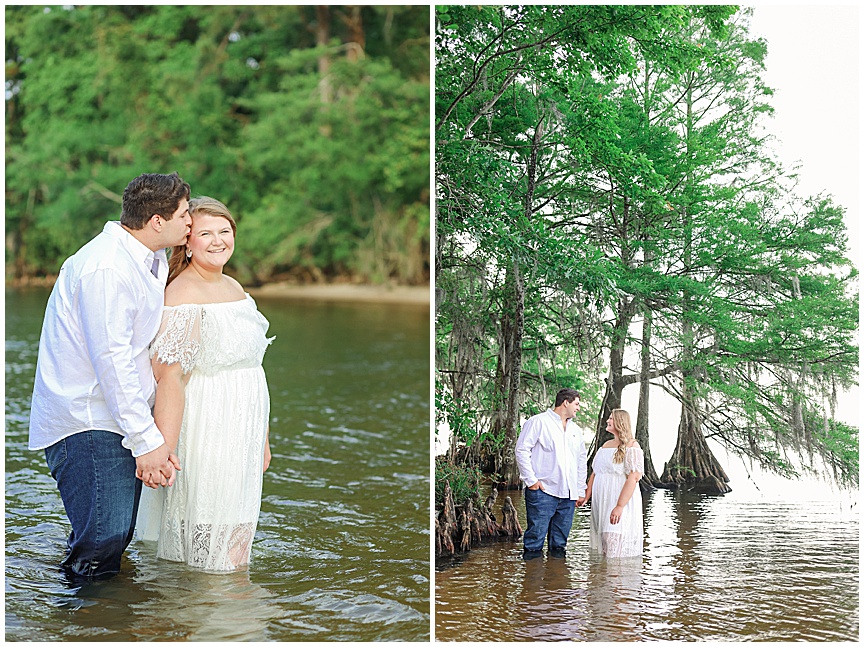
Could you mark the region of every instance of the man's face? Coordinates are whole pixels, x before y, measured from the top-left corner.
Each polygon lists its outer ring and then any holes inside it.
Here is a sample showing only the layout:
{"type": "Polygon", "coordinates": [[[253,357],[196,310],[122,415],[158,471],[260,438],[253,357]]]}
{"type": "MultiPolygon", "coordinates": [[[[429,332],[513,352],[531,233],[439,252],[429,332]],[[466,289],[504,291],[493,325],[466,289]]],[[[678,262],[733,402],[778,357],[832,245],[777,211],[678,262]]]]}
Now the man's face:
{"type": "Polygon", "coordinates": [[[163,219],[163,226],[162,233],[166,247],[185,244],[191,228],[191,217],[189,213],[189,209],[188,200],[182,199],[179,204],[177,209],[172,215],[170,220],[163,219]]]}
{"type": "Polygon", "coordinates": [[[580,407],[580,400],[578,397],[569,403],[565,401],[565,405],[567,417],[574,418],[580,407]]]}

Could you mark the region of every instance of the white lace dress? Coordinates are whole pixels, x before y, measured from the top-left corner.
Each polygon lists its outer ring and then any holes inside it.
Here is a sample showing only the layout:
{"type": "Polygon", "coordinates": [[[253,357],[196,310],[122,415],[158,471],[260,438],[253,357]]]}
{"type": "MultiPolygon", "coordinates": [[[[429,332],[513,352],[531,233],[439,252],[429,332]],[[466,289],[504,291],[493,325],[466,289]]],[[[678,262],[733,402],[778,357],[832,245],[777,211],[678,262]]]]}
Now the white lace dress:
{"type": "Polygon", "coordinates": [[[613,463],[613,457],[617,448],[599,448],[592,463],[594,477],[591,499],[591,525],[589,545],[591,549],[612,558],[641,556],[643,550],[643,512],[641,492],[638,484],[624,509],[619,523],[613,525],[610,521],[611,510],[616,506],[628,474],[634,471],[644,474],[644,454],[641,448],[633,446],[626,449],[623,463],[613,463]]]}
{"type": "Polygon", "coordinates": [[[185,406],[177,453],[182,467],[173,486],[156,490],[143,488],[137,524],[138,538],[158,541],[157,555],[165,559],[184,562],[207,570],[233,570],[248,564],[260,509],[265,442],[269,413],[269,395],[261,360],[271,340],[265,336],[270,323],[258,310],[253,299],[247,294],[245,300],[222,303],[165,307],[160,330],[150,349],[151,355],[168,364],[179,362],[185,375],[191,373],[185,389],[185,406]]]}

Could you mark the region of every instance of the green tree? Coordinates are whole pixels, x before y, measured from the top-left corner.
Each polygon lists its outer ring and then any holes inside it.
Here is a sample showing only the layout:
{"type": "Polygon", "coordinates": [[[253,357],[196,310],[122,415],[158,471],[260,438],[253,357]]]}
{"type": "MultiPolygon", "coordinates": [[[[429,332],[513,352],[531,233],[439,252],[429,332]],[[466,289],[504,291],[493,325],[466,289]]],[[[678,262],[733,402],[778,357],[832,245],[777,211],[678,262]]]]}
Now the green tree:
{"type": "Polygon", "coordinates": [[[69,6],[59,7],[6,7],[7,113],[7,272],[19,277],[55,274],[63,259],[99,230],[107,217],[116,217],[121,189],[140,172],[178,170],[197,194],[213,195],[228,204],[240,223],[240,238],[233,268],[244,281],[263,282],[289,275],[325,281],[341,277],[359,281],[421,283],[429,279],[428,137],[429,21],[425,7],[309,6],[69,6]],[[322,102],[319,88],[331,87],[332,101],[322,102]]]}
{"type": "MultiPolygon", "coordinates": [[[[603,251],[583,232],[573,231],[566,221],[585,175],[581,170],[593,141],[598,142],[614,130],[613,114],[604,106],[592,73],[613,78],[635,66],[635,50],[661,51],[659,36],[666,20],[676,21],[691,11],[687,8],[601,7],[443,7],[439,11],[436,105],[440,237],[466,236],[494,261],[495,272],[503,274],[495,335],[497,356],[491,418],[504,442],[499,454],[504,482],[519,481],[512,456],[522,411],[523,351],[547,345],[548,339],[525,340],[529,297],[535,310],[552,291],[576,289],[601,301],[613,293],[617,268],[603,261],[603,251]]],[[[725,10],[710,9],[704,11],[719,26],[725,10]]]]}
{"type": "MultiPolygon", "coordinates": [[[[483,460],[482,439],[486,439],[485,467],[516,483],[511,454],[521,416],[533,414],[561,385],[582,388],[594,416],[595,448],[605,440],[605,420],[628,384],[641,383],[637,437],[648,446],[647,388],[656,378],[683,403],[678,445],[661,478],[649,467],[649,481],[688,488],[705,479],[718,492],[725,488],[725,474],[705,443],[706,434],[780,472],[791,473],[787,450],[805,447],[847,481],[857,463],[856,431],[834,422],[826,409],[812,404],[814,392],[828,405],[836,386],[854,381],[855,279],[842,246],[819,258],[805,242],[825,239],[789,235],[789,210],[802,211],[787,185],[795,177],[777,165],[759,128],[769,109],[770,90],[760,80],[766,45],[747,36],[747,10],[734,14],[731,7],[442,7],[438,9],[436,120],[437,237],[436,242],[436,363],[438,388],[452,396],[452,411],[477,410],[469,425],[471,461],[483,460]],[[801,305],[826,315],[824,336],[790,324],[806,321],[801,305]],[[813,271],[802,284],[814,292],[792,297],[785,282],[805,265],[813,271]],[[641,352],[638,370],[626,372],[623,358],[635,345],[641,352]],[[762,335],[766,319],[783,321],[783,334],[762,335]],[[603,393],[592,388],[604,367],[608,374],[603,393]],[[641,317],[643,328],[638,340],[630,330],[641,317]],[[776,249],[780,240],[790,240],[782,254],[776,249]]],[[[833,204],[813,202],[806,228],[843,241],[842,223],[833,204]]]]}

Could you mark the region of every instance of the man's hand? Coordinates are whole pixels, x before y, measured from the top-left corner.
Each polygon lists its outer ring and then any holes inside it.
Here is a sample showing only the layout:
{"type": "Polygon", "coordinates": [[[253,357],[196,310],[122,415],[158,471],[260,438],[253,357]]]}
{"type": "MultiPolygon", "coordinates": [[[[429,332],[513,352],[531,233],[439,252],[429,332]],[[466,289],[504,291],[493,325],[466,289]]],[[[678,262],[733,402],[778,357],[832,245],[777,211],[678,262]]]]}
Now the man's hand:
{"type": "Polygon", "coordinates": [[[545,490],[542,486],[541,482],[538,480],[535,484],[527,488],[527,489],[534,490],[540,489],[545,491],[545,490]]]}
{"type": "Polygon", "coordinates": [[[180,470],[179,458],[171,451],[167,444],[163,443],[160,447],[136,458],[136,476],[148,487],[156,489],[160,486],[172,486],[175,480],[175,469],[180,470]]]}
{"type": "Polygon", "coordinates": [[[586,503],[587,499],[588,498],[584,496],[579,498],[576,501],[576,507],[580,507],[586,503]]]}

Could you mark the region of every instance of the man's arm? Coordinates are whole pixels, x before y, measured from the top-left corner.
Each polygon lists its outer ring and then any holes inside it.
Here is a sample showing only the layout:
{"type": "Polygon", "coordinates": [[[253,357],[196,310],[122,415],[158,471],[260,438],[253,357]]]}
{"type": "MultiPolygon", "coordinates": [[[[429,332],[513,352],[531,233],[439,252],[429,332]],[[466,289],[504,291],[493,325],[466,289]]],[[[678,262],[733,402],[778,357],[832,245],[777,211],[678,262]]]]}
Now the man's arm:
{"type": "Polygon", "coordinates": [[[153,420],[149,405],[144,397],[132,352],[132,333],[135,315],[140,304],[136,303],[126,278],[114,271],[100,270],[82,277],[77,297],[79,317],[88,354],[105,400],[124,437],[123,445],[131,451],[140,468],[143,463],[153,482],[160,484],[172,484],[174,479],[174,467],[168,460],[170,452],[153,420]]]}
{"type": "Polygon", "coordinates": [[[522,479],[527,487],[537,489],[532,487],[540,484],[535,474],[531,462],[531,451],[537,442],[542,429],[541,423],[532,417],[524,423],[516,444],[515,451],[516,462],[522,479]]]}
{"type": "Polygon", "coordinates": [[[587,487],[586,483],[587,479],[587,450],[580,430],[580,436],[579,445],[577,451],[577,493],[583,504],[587,499],[586,495],[587,487]]]}

